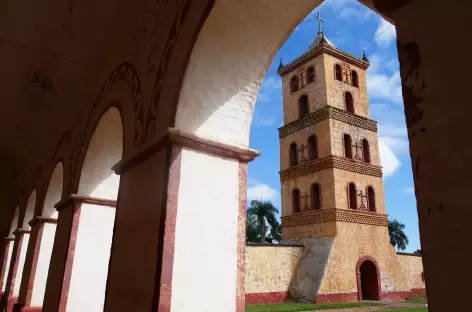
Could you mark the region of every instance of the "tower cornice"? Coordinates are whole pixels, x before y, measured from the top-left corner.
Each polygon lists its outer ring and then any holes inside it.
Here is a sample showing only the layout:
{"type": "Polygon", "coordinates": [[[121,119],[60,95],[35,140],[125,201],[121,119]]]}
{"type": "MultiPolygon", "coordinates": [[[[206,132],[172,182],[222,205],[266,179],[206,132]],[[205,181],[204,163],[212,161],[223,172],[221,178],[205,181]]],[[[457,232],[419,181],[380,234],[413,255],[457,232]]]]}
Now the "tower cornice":
{"type": "Polygon", "coordinates": [[[313,224],[331,222],[343,222],[381,226],[388,226],[388,215],[380,214],[372,212],[348,209],[336,209],[332,209],[310,210],[282,217],[282,227],[296,226],[313,224]]]}
{"type": "Polygon", "coordinates": [[[351,125],[368,130],[373,132],[377,132],[377,121],[372,120],[364,117],[353,114],[341,109],[328,105],[299,119],[285,125],[279,128],[279,139],[280,139],[296,132],[311,125],[316,124],[328,118],[332,118],[351,125]]]}
{"type": "Polygon", "coordinates": [[[291,72],[296,68],[303,65],[307,62],[323,53],[327,54],[350,64],[358,67],[366,71],[370,65],[369,61],[364,60],[356,57],[350,54],[340,50],[324,42],[314,49],[308,51],[293,61],[284,66],[279,66],[277,73],[282,77],[291,72]]]}
{"type": "Polygon", "coordinates": [[[339,169],[361,174],[382,178],[382,167],[362,162],[347,158],[332,155],[319,159],[309,160],[279,172],[281,182],[328,169],[339,169]]]}

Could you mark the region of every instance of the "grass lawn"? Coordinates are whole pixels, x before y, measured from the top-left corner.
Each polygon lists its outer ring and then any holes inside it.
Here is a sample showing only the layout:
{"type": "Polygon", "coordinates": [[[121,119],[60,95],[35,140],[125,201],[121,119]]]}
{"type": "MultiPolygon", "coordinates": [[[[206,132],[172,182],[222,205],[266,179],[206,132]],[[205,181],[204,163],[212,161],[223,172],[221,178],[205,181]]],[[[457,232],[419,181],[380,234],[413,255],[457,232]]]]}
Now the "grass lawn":
{"type": "MultiPolygon", "coordinates": [[[[293,312],[321,310],[334,309],[348,308],[352,308],[370,306],[375,306],[380,305],[375,303],[363,303],[356,302],[352,303],[340,303],[318,304],[298,304],[294,303],[272,304],[264,304],[250,305],[246,307],[246,312],[293,312]]],[[[419,312],[423,312],[422,310],[418,310],[419,312]]],[[[415,310],[411,312],[416,312],[415,310]]]]}
{"type": "Polygon", "coordinates": [[[408,302],[422,304],[427,304],[427,300],[426,296],[416,296],[412,297],[409,301],[408,299],[408,302]]]}

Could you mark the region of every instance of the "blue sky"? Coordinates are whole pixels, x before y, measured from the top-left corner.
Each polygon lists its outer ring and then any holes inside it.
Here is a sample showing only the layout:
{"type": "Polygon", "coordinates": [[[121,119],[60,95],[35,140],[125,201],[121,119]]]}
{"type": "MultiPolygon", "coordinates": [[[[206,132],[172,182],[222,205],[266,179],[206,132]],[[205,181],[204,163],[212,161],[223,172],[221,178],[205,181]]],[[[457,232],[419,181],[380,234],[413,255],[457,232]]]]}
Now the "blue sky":
{"type": "Polygon", "coordinates": [[[420,248],[416,207],[408,142],[401,92],[399,69],[396,47],[396,32],[394,27],[374,12],[353,0],[327,0],[300,23],[278,52],[266,76],[257,99],[250,136],[250,147],[262,151],[262,156],[249,164],[248,179],[248,200],[259,199],[270,200],[280,209],[279,151],[278,128],[283,125],[281,81],[276,71],[281,56],[286,64],[303,53],[316,35],[318,28],[315,16],[319,11],[325,21],[322,26],[326,37],[338,48],[359,57],[365,47],[371,64],[368,70],[368,86],[371,114],[371,118],[378,121],[379,131],[379,146],[384,176],[386,209],[391,219],[396,219],[406,225],[405,231],[410,241],[406,251],[412,252],[420,248]]]}

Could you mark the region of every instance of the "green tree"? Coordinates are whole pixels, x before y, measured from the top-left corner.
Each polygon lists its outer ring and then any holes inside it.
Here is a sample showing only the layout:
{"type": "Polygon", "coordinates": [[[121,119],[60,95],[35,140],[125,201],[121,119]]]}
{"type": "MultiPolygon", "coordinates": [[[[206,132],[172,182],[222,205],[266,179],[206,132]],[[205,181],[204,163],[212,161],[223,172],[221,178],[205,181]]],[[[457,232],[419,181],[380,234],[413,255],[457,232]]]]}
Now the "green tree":
{"type": "Polygon", "coordinates": [[[259,234],[258,229],[258,224],[256,216],[251,214],[247,213],[246,222],[246,242],[251,242],[256,243],[260,242],[259,234]]]}
{"type": "Polygon", "coordinates": [[[281,224],[275,220],[275,223],[271,224],[270,223],[271,227],[269,235],[266,238],[266,242],[270,243],[279,242],[282,240],[282,231],[281,224]]]}
{"type": "Polygon", "coordinates": [[[409,244],[408,238],[404,232],[405,225],[394,219],[394,220],[390,221],[389,219],[388,224],[388,226],[390,241],[393,247],[397,247],[400,250],[405,250],[407,245],[409,244]]]}
{"type": "MultiPolygon", "coordinates": [[[[261,243],[266,242],[267,235],[268,229],[267,225],[271,225],[271,228],[278,223],[276,219],[276,215],[279,211],[270,201],[266,201],[252,200],[250,206],[247,211],[248,220],[246,224],[250,223],[252,228],[248,230],[251,231],[255,228],[257,229],[257,240],[261,243]]],[[[249,233],[252,235],[254,233],[249,233]]],[[[276,234],[276,232],[273,233],[276,234]]]]}
{"type": "Polygon", "coordinates": [[[422,253],[421,249],[417,249],[417,250],[412,253],[414,254],[421,255],[422,253]]]}

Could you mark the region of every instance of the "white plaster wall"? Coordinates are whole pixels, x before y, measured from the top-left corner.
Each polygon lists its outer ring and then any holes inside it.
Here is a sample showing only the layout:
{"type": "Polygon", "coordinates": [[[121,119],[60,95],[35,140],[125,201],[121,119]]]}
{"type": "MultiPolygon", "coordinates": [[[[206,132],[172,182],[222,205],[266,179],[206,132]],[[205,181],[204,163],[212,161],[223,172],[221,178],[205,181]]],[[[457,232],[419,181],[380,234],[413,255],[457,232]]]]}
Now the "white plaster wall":
{"type": "Polygon", "coordinates": [[[237,161],[218,158],[186,149],[182,149],[181,172],[176,223],[171,310],[173,312],[203,311],[212,312],[236,311],[237,257],[237,237],[239,194],[239,165],[237,161]]]}
{"type": "Polygon", "coordinates": [[[66,310],[69,312],[96,312],[103,311],[104,301],[109,260],[113,231],[115,212],[115,208],[86,204],[82,204],[73,265],[69,292],[66,310]]]}
{"type": "Polygon", "coordinates": [[[15,277],[14,278],[14,284],[13,295],[14,297],[18,297],[20,289],[22,277],[23,270],[27,251],[30,234],[23,234],[23,238],[22,242],[19,256],[18,261],[17,273],[15,277]]]}
{"type": "Polygon", "coordinates": [[[34,286],[32,291],[31,306],[42,306],[45,290],[49,267],[53,246],[54,242],[54,238],[57,224],[48,223],[44,223],[41,241],[39,248],[39,252],[37,265],[36,270],[34,277],[34,286]]]}
{"type": "MultiPolygon", "coordinates": [[[[314,8],[322,2],[321,0],[242,0],[238,1],[216,1],[214,6],[200,33],[190,58],[180,95],[176,118],[176,127],[183,131],[197,134],[203,137],[239,146],[247,146],[249,142],[249,131],[254,106],[260,85],[277,51],[300,21],[314,8]]],[[[317,36],[314,29],[313,36],[317,36]]]]}
{"type": "Polygon", "coordinates": [[[11,242],[8,244],[7,255],[8,255],[6,264],[4,276],[3,281],[1,287],[1,291],[5,291],[6,290],[6,286],[8,275],[9,269],[10,271],[10,266],[13,248],[13,242],[11,242]]]}
{"type": "Polygon", "coordinates": [[[29,197],[23,220],[23,222],[21,228],[25,229],[29,229],[31,228],[29,224],[27,223],[29,222],[33,219],[35,210],[36,198],[36,189],[34,189],[29,197]]]}
{"type": "Polygon", "coordinates": [[[13,236],[13,232],[19,227],[20,227],[20,224],[18,224],[19,220],[19,208],[18,206],[15,210],[13,218],[10,224],[10,229],[8,235],[9,237],[13,236]]]}
{"type": "Polygon", "coordinates": [[[95,197],[103,199],[116,199],[118,194],[119,177],[111,170],[112,166],[122,159],[123,153],[123,134],[120,113],[116,108],[112,107],[103,115],[90,141],[86,154],[82,168],[78,192],[79,195],[83,195],[95,197]]]}
{"type": "Polygon", "coordinates": [[[42,211],[42,216],[46,217],[57,218],[58,212],[53,206],[58,203],[61,199],[63,188],[63,165],[60,161],[56,166],[54,170],[50,180],[45,198],[42,211]]]}

